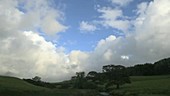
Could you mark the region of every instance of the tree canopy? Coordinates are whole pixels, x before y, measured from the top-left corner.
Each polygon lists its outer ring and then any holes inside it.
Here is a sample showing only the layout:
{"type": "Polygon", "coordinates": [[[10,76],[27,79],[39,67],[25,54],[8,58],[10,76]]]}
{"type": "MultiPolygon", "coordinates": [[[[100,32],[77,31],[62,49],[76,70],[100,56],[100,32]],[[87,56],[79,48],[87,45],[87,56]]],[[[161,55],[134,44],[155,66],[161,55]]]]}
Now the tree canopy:
{"type": "Polygon", "coordinates": [[[108,81],[107,87],[108,86],[110,86],[114,84],[115,86],[116,84],[116,88],[119,89],[120,85],[122,85],[126,83],[130,83],[130,79],[126,70],[126,67],[125,67],[121,65],[105,65],[107,66],[103,66],[103,75],[104,73],[108,81]]]}

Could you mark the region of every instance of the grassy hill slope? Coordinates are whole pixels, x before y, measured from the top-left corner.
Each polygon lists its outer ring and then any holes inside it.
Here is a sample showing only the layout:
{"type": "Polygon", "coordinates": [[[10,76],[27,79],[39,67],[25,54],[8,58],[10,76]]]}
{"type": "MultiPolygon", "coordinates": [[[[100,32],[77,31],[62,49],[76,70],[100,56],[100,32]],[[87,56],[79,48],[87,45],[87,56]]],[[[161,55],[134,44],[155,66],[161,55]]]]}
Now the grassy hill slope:
{"type": "Polygon", "coordinates": [[[0,76],[0,96],[94,96],[95,93],[96,95],[95,91],[90,90],[86,90],[72,89],[50,89],[36,86],[28,83],[20,79],[13,77],[0,76]],[[85,94],[89,93],[88,94],[88,95],[85,94]]]}
{"type": "MultiPolygon", "coordinates": [[[[28,83],[20,79],[13,77],[0,76],[0,96],[97,96],[96,93],[98,93],[94,90],[88,90],[82,89],[84,90],[76,89],[50,89],[42,87],[39,87],[28,83]]],[[[131,78],[132,82],[133,83],[122,86],[119,90],[115,89],[113,91],[114,96],[170,96],[170,76],[134,76],[132,77],[131,78]]]]}
{"type": "Polygon", "coordinates": [[[33,91],[40,90],[44,90],[47,88],[43,88],[41,87],[35,86],[24,81],[20,79],[14,77],[0,76],[0,92],[3,90],[8,90],[6,89],[15,90],[20,90],[24,91],[35,90],[33,91]]]}

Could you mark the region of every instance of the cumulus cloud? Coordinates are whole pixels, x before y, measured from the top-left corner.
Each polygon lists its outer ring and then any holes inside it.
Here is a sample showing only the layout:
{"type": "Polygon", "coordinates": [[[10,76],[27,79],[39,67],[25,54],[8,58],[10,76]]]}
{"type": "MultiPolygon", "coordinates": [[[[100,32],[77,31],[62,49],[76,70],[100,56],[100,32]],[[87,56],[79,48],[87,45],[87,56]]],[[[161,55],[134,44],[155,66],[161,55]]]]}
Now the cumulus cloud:
{"type": "Polygon", "coordinates": [[[96,30],[97,29],[95,25],[91,24],[87,23],[89,22],[83,21],[80,23],[80,29],[81,31],[92,32],[96,30]]]}
{"type": "MultiPolygon", "coordinates": [[[[104,7],[102,7],[99,5],[96,6],[97,12],[101,15],[99,15],[97,20],[93,20],[91,23],[84,21],[83,20],[80,24],[80,29],[81,31],[85,31],[89,32],[97,30],[97,27],[95,26],[101,25],[105,27],[106,28],[110,28],[117,29],[119,31],[127,32],[132,25],[130,19],[129,21],[130,17],[124,15],[122,10],[121,8],[126,5],[133,1],[134,0],[109,0],[109,2],[113,2],[111,3],[118,5],[118,8],[117,6],[115,7],[110,6],[104,7]]],[[[144,7],[144,3],[143,6],[138,6],[140,7],[144,7]]]]}
{"type": "Polygon", "coordinates": [[[126,32],[130,26],[131,25],[129,19],[128,21],[125,15],[124,17],[122,10],[117,8],[105,7],[101,7],[103,8],[99,8],[97,11],[102,14],[98,17],[103,20],[99,21],[101,25],[105,26],[106,27],[114,28],[119,30],[122,31],[126,32]]]}
{"type": "Polygon", "coordinates": [[[85,65],[84,70],[91,71],[89,70],[94,70],[101,71],[101,67],[104,65],[109,64],[121,64],[125,66],[129,66],[131,65],[149,62],[154,62],[160,59],[165,58],[170,56],[170,51],[169,53],[170,46],[169,41],[170,43],[170,37],[169,39],[170,31],[169,33],[170,15],[170,8],[167,6],[170,6],[170,1],[168,0],[155,0],[149,3],[144,3],[139,4],[136,13],[138,15],[136,19],[133,21],[134,27],[135,25],[134,32],[128,33],[127,32],[126,37],[120,37],[116,38],[114,35],[109,36],[105,39],[100,40],[97,45],[93,52],[88,52],[89,56],[85,62],[81,62],[81,64],[85,65]]]}
{"type": "Polygon", "coordinates": [[[64,32],[68,27],[64,25],[60,22],[58,21],[62,21],[64,18],[63,14],[62,12],[51,7],[51,2],[46,0],[32,0],[31,2],[26,0],[22,1],[17,0],[19,1],[17,6],[19,10],[19,11],[23,12],[22,16],[22,20],[20,22],[20,28],[24,30],[27,30],[40,29],[44,32],[49,35],[54,35],[56,33],[60,32],[64,32]]]}
{"type": "Polygon", "coordinates": [[[36,75],[37,75],[43,78],[43,80],[50,81],[57,81],[65,79],[70,79],[70,76],[74,74],[74,73],[79,70],[75,67],[73,67],[77,65],[75,63],[71,63],[76,60],[78,59],[73,59],[73,60],[70,58],[75,58],[74,56],[78,57],[77,56],[74,51],[70,57],[64,53],[64,49],[59,47],[56,48],[56,46],[50,42],[48,42],[43,38],[45,37],[40,36],[36,33],[31,31],[20,32],[14,31],[17,35],[10,35],[6,38],[2,39],[0,43],[2,45],[0,48],[0,57],[1,61],[0,62],[1,68],[0,74],[3,75],[8,75],[27,78],[30,78],[36,75]]]}
{"type": "Polygon", "coordinates": [[[144,18],[142,19],[141,19],[140,23],[141,24],[137,23],[136,28],[137,36],[136,34],[135,38],[138,43],[137,44],[138,51],[140,52],[140,55],[144,58],[148,60],[153,60],[166,57],[169,55],[169,51],[168,50],[170,46],[168,42],[170,41],[170,40],[168,37],[169,33],[170,34],[168,30],[169,30],[170,18],[169,19],[170,13],[170,9],[168,6],[170,5],[170,1],[168,0],[156,0],[154,1],[149,3],[148,7],[146,8],[145,13],[141,14],[136,20],[138,20],[135,22],[140,22],[138,21],[140,18],[144,18]],[[141,44],[145,44],[145,46],[141,46],[141,44]],[[140,49],[142,51],[139,51],[140,49]],[[141,53],[144,52],[146,53],[141,53]],[[167,42],[164,42],[165,41],[167,42]],[[160,55],[157,55],[158,54],[160,55]]]}
{"type": "MultiPolygon", "coordinates": [[[[18,8],[20,2],[16,0],[1,0],[0,3],[0,36],[0,66],[1,64],[0,73],[2,75],[8,75],[21,77],[30,78],[36,75],[43,77],[43,80],[53,81],[56,80],[62,80],[70,77],[70,74],[74,74],[75,73],[74,68],[68,69],[69,67],[74,65],[67,62],[68,56],[68,55],[64,53],[64,48],[62,47],[56,47],[57,45],[47,41],[35,31],[37,27],[43,27],[38,25],[44,24],[42,23],[49,20],[44,19],[48,17],[47,15],[52,14],[54,14],[52,18],[56,18],[57,14],[60,16],[59,13],[57,13],[53,11],[54,13],[49,12],[49,14],[44,14],[44,17],[43,14],[39,11],[40,12],[37,11],[40,6],[44,8],[43,4],[48,7],[46,4],[48,2],[41,0],[35,0],[34,4],[37,6],[33,6],[29,1],[22,2],[24,3],[25,12],[18,8]],[[24,30],[33,30],[31,31],[22,31],[24,30]],[[30,7],[32,8],[34,9],[30,9],[30,7]],[[33,8],[36,7],[38,8],[33,8]]],[[[55,26],[60,29],[47,29],[46,28],[46,32],[51,32],[48,30],[51,30],[57,32],[57,30],[61,31],[59,22],[55,20],[53,21],[54,20],[48,22],[49,26],[52,21],[53,23],[51,24],[55,26]],[[54,24],[57,23],[57,25],[54,24]]],[[[44,10],[42,11],[46,11],[48,10],[44,10]]],[[[41,8],[40,9],[42,12],[41,8]]]]}
{"type": "MultiPolygon", "coordinates": [[[[155,0],[147,4],[145,3],[139,4],[137,11],[137,18],[133,22],[135,28],[133,32],[126,34],[126,37],[118,37],[116,38],[113,34],[104,39],[100,40],[93,51],[89,52],[83,52],[78,50],[74,50],[67,54],[63,51],[66,49],[60,46],[56,45],[49,41],[47,41],[35,31],[35,26],[43,25],[43,24],[39,18],[39,15],[34,17],[34,14],[30,14],[35,10],[28,10],[25,12],[18,9],[18,2],[13,0],[8,1],[6,0],[1,0],[0,3],[0,52],[0,75],[9,75],[21,77],[30,78],[36,75],[42,76],[43,80],[52,81],[57,81],[65,79],[69,79],[76,71],[87,71],[94,70],[101,71],[101,66],[108,64],[122,64],[126,66],[138,63],[152,62],[170,56],[170,43],[169,33],[170,27],[170,0],[155,0]],[[33,23],[32,19],[34,20],[39,23],[33,23]],[[22,31],[28,29],[31,31],[22,31]],[[23,23],[27,21],[27,23],[23,23]]],[[[107,20],[111,20],[115,21],[116,18],[122,15],[122,12],[119,10],[112,12],[112,9],[106,8],[99,10],[104,14],[100,17],[107,20]],[[114,13],[119,14],[114,16],[114,13]],[[103,15],[107,13],[108,15],[103,15]]],[[[49,17],[45,15],[44,20],[48,19],[49,17]]],[[[42,30],[54,30],[46,28],[42,30]]],[[[60,13],[54,13],[59,15],[60,13]]],[[[44,16],[42,13],[41,16],[44,16]]]]}
{"type": "Polygon", "coordinates": [[[120,37],[110,42],[105,42],[108,40],[106,39],[103,44],[102,42],[103,47],[98,46],[102,43],[100,41],[93,54],[94,57],[100,53],[103,55],[100,55],[101,57],[99,57],[103,64],[112,64],[112,63],[125,65],[125,66],[138,63],[153,62],[160,59],[167,57],[170,55],[169,48],[170,50],[170,38],[168,37],[170,33],[169,31],[170,17],[170,8],[167,6],[170,6],[170,1],[168,0],[155,0],[155,1],[148,3],[150,4],[144,3],[142,3],[138,5],[138,9],[137,14],[139,15],[134,22],[135,27],[135,31],[131,33],[126,34],[126,37],[120,37]],[[108,49],[111,54],[111,59],[108,63],[107,59],[103,58],[104,54],[108,54],[108,49]],[[99,50],[101,51],[96,51],[99,50]]]}

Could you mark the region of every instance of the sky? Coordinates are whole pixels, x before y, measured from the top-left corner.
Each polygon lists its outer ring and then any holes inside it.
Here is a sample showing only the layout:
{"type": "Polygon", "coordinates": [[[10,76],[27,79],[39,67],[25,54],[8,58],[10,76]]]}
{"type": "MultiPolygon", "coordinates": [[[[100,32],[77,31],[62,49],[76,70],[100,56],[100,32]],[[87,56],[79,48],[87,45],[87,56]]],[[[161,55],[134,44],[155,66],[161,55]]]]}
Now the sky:
{"type": "Polygon", "coordinates": [[[0,67],[0,75],[15,76],[21,78],[31,78],[35,76],[40,76],[44,81],[55,82],[70,79],[76,72],[83,71],[88,72],[92,70],[100,72],[103,65],[113,64],[117,65],[120,64],[126,66],[131,66],[136,64],[151,63],[164,58],[170,57],[170,37],[169,39],[170,31],[170,0],[0,0],[0,67]]]}

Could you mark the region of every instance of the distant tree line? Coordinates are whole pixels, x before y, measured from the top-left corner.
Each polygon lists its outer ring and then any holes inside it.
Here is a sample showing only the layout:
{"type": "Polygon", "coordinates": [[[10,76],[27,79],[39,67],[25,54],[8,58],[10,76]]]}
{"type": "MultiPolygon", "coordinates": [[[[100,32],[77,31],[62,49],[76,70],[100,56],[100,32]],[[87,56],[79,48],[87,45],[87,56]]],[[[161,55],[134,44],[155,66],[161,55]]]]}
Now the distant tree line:
{"type": "Polygon", "coordinates": [[[139,64],[129,67],[127,67],[128,74],[131,76],[145,76],[160,75],[166,75],[170,74],[170,58],[165,58],[167,59],[163,59],[152,64],[153,63],[139,64]]]}
{"type": "Polygon", "coordinates": [[[41,82],[41,77],[37,76],[33,77],[35,78],[29,79],[22,79],[25,81],[34,85],[48,88],[55,88],[56,86],[54,84],[42,81],[41,82]]]}
{"type": "Polygon", "coordinates": [[[85,76],[85,72],[77,72],[75,77],[74,75],[71,80],[75,82],[74,84],[74,88],[83,89],[92,89],[99,88],[98,84],[99,85],[104,86],[104,89],[107,89],[112,86],[116,85],[116,88],[119,89],[120,85],[122,85],[126,83],[131,83],[129,76],[127,72],[126,67],[125,67],[121,65],[105,65],[105,67],[104,65],[102,69],[103,71],[99,73],[98,73],[94,71],[90,71],[87,75],[88,76],[85,76]]]}
{"type": "Polygon", "coordinates": [[[163,59],[152,64],[153,63],[139,64],[130,67],[126,67],[121,65],[114,65],[112,64],[103,66],[102,69],[104,71],[97,73],[99,72],[91,71],[85,77],[85,73],[83,72],[78,72],[75,74],[77,75],[72,77],[72,81],[74,81],[75,82],[74,88],[81,88],[79,89],[86,88],[93,88],[100,87],[95,85],[104,85],[106,89],[114,85],[116,85],[116,88],[119,89],[121,85],[125,84],[126,83],[131,83],[129,75],[130,76],[144,76],[161,75],[166,75],[170,74],[170,58],[165,58],[167,59],[163,59]]]}
{"type": "Polygon", "coordinates": [[[91,89],[106,90],[106,91],[111,90],[114,88],[119,89],[121,85],[128,83],[131,83],[130,78],[130,76],[143,76],[162,75],[166,75],[170,74],[170,58],[165,58],[167,59],[163,59],[154,63],[138,64],[130,67],[126,67],[121,65],[114,65],[112,64],[103,66],[102,68],[102,72],[91,71],[86,75],[85,76],[85,72],[76,72],[75,76],[72,76],[71,80],[65,81],[58,83],[50,83],[41,81],[41,78],[37,76],[31,79],[23,79],[26,81],[32,84],[39,86],[50,88],[57,88],[64,89],[68,88],[85,89],[91,89]]]}

